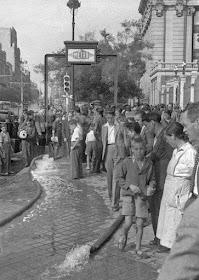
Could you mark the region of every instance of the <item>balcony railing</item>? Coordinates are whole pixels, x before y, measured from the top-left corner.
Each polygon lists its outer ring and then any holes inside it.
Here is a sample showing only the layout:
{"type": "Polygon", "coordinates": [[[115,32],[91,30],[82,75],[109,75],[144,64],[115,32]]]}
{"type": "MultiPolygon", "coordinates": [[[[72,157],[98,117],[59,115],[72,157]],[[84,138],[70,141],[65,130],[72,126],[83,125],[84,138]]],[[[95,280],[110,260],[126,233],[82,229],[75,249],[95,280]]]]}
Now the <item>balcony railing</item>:
{"type": "MultiPolygon", "coordinates": [[[[155,63],[153,67],[152,67],[150,72],[150,76],[154,75],[157,72],[174,72],[174,69],[177,65],[178,69],[178,72],[182,72],[183,70],[183,68],[182,63],[178,63],[172,62],[173,63],[162,62],[158,62],[156,63],[155,63]]],[[[198,71],[198,68],[199,66],[197,62],[193,62],[191,63],[186,63],[185,71],[188,72],[194,71],[198,71]]]]}

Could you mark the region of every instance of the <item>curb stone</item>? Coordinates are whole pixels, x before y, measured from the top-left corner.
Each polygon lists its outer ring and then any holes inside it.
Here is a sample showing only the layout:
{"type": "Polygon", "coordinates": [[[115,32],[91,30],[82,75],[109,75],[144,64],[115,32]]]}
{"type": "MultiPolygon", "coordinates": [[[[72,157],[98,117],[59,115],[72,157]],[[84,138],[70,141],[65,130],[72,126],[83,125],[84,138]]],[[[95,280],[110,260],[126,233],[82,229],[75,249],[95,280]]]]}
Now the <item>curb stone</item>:
{"type": "Polygon", "coordinates": [[[42,188],[40,184],[39,184],[37,180],[33,180],[33,175],[32,177],[31,171],[35,166],[35,161],[43,157],[45,155],[41,155],[39,156],[34,158],[31,163],[28,171],[31,179],[33,185],[34,184],[36,186],[37,190],[35,197],[31,199],[28,203],[18,210],[7,217],[1,220],[0,221],[0,227],[1,227],[7,224],[13,220],[15,218],[19,216],[33,205],[40,197],[42,193],[42,188]]]}

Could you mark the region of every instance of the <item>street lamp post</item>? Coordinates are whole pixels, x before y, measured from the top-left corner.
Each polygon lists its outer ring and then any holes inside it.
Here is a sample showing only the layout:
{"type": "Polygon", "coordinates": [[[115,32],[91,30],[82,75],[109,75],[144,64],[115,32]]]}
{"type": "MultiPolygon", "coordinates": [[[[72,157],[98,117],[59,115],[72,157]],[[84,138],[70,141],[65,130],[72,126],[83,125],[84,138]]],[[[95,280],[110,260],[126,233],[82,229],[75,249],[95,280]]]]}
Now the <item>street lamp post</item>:
{"type": "Polygon", "coordinates": [[[178,69],[179,71],[178,65],[175,65],[174,70],[175,74],[174,83],[174,91],[173,95],[174,93],[173,99],[173,103],[177,104],[178,100],[178,91],[177,93],[178,89],[178,75],[177,77],[178,73],[178,69]]]}
{"type": "MultiPolygon", "coordinates": [[[[79,8],[80,6],[80,4],[78,0],[69,0],[67,4],[67,5],[72,11],[72,41],[75,41],[75,31],[74,33],[75,29],[75,10],[79,8]]],[[[74,66],[72,63],[71,68],[71,94],[73,97],[73,106],[75,106],[75,102],[74,85],[74,66]]]]}
{"type": "Polygon", "coordinates": [[[23,81],[23,73],[24,71],[26,76],[26,67],[28,70],[28,66],[27,61],[22,62],[21,60],[20,69],[20,76],[21,74],[20,78],[20,82],[21,94],[21,108],[23,113],[23,109],[24,93],[24,86],[28,83],[24,82],[23,81]]]}

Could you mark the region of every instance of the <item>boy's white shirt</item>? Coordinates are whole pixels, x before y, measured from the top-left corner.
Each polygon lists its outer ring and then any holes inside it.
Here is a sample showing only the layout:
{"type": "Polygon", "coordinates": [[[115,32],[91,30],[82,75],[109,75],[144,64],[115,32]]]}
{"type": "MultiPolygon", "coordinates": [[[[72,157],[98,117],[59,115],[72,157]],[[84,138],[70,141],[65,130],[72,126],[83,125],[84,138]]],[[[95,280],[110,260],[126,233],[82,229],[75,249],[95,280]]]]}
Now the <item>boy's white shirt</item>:
{"type": "Polygon", "coordinates": [[[95,134],[94,136],[94,131],[92,130],[87,133],[85,144],[86,143],[87,145],[87,143],[92,141],[96,141],[95,134]]]}

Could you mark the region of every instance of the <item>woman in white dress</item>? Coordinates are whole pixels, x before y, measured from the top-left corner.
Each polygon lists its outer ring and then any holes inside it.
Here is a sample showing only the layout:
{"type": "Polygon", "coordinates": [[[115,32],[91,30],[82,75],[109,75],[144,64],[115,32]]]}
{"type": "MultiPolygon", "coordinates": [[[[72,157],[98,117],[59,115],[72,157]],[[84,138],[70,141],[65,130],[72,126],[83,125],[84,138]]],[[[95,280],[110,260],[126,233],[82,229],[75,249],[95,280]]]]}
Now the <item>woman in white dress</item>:
{"type": "Polygon", "coordinates": [[[160,210],[158,222],[157,232],[157,236],[160,240],[160,245],[165,247],[160,247],[158,251],[159,253],[167,251],[171,248],[174,242],[177,228],[180,222],[182,217],[185,204],[189,196],[190,184],[190,179],[193,169],[195,160],[196,152],[194,148],[191,144],[187,142],[186,137],[183,131],[183,127],[180,123],[176,122],[171,122],[168,126],[165,131],[165,136],[167,141],[171,146],[175,148],[171,159],[168,165],[167,170],[167,175],[165,180],[164,189],[160,210]]]}

